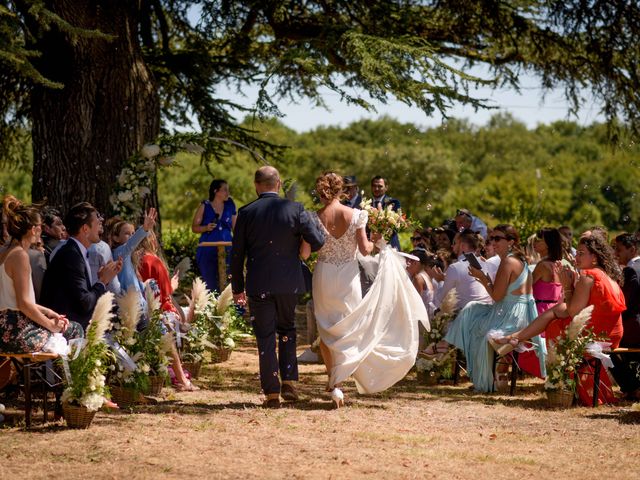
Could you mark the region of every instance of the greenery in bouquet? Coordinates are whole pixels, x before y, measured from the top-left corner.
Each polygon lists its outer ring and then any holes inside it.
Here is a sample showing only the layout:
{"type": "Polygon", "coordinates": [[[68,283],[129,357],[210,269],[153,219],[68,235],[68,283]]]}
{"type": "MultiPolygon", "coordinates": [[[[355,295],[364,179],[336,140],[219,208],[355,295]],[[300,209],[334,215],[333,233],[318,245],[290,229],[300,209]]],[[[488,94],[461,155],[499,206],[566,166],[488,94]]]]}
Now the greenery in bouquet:
{"type": "Polygon", "coordinates": [[[67,385],[62,396],[62,401],[67,403],[85,407],[90,411],[96,411],[103,406],[104,400],[109,394],[105,381],[105,377],[112,355],[104,337],[106,331],[110,328],[112,316],[111,309],[113,297],[113,293],[105,293],[98,301],[88,327],[85,340],[77,342],[71,342],[71,348],[65,368],[67,385]]]}
{"type": "Polygon", "coordinates": [[[385,208],[377,208],[372,206],[372,199],[364,198],[359,207],[368,212],[368,221],[367,225],[370,231],[382,234],[384,238],[388,241],[394,233],[407,230],[415,229],[420,227],[419,221],[406,217],[401,209],[393,210],[393,206],[389,205],[385,208]]]}
{"type": "Polygon", "coordinates": [[[151,369],[144,357],[145,353],[144,343],[140,340],[142,335],[136,328],[142,312],[139,292],[132,288],[126,294],[117,300],[119,321],[114,323],[112,334],[112,339],[116,347],[116,362],[110,368],[112,372],[111,381],[122,387],[142,391],[148,388],[151,369]]]}
{"type": "Polygon", "coordinates": [[[598,337],[586,325],[590,319],[593,307],[592,305],[585,308],[574,317],[566,329],[565,334],[555,339],[548,339],[549,348],[546,359],[547,379],[544,387],[549,390],[560,389],[575,392],[577,384],[577,368],[582,362],[590,344],[598,341],[598,337]]]}
{"type": "Polygon", "coordinates": [[[238,338],[249,334],[251,330],[240,314],[237,307],[233,302],[233,296],[230,284],[228,285],[218,297],[216,303],[209,332],[209,338],[212,344],[217,348],[234,349],[238,338]]]}

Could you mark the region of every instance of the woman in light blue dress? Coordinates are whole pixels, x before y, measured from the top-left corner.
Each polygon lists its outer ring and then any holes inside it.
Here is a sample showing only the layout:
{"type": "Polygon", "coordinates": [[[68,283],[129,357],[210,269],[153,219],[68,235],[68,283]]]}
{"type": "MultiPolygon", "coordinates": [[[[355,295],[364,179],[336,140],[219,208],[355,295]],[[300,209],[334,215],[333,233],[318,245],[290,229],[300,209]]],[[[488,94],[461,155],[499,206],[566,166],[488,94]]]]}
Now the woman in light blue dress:
{"type": "MultiPolygon", "coordinates": [[[[494,282],[480,270],[469,266],[469,273],[482,283],[495,302],[491,304],[472,302],[468,304],[451,324],[444,339],[464,352],[467,362],[467,371],[477,391],[488,392],[494,391],[494,376],[493,367],[494,351],[487,339],[487,333],[492,330],[499,330],[508,333],[516,331],[532,322],[538,316],[532,292],[532,280],[525,257],[519,245],[519,234],[512,225],[503,224],[496,226],[489,238],[493,243],[496,252],[502,259],[494,282]]],[[[545,375],[544,359],[546,352],[544,340],[534,336],[531,341],[540,362],[541,372],[545,375]]]]}

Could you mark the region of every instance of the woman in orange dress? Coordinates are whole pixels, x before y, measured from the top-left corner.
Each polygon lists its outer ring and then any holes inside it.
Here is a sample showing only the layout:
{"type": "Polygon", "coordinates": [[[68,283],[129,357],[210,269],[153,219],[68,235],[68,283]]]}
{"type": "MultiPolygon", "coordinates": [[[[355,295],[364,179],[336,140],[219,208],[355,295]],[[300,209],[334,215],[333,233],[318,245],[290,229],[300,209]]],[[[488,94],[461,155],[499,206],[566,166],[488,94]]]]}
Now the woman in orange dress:
{"type": "MultiPolygon", "coordinates": [[[[551,341],[563,335],[573,316],[591,304],[594,308],[586,328],[591,328],[595,334],[604,340],[610,342],[612,350],[619,345],[623,332],[623,327],[621,314],[626,308],[623,292],[617,282],[620,277],[620,270],[617,265],[612,248],[607,243],[605,238],[599,234],[580,238],[576,256],[576,265],[580,272],[579,277],[567,267],[562,270],[561,278],[565,295],[565,302],[557,304],[539,316],[527,327],[497,341],[499,343],[508,343],[515,347],[520,342],[545,331],[547,340],[551,341]]],[[[582,404],[591,405],[593,389],[593,371],[587,364],[579,370],[578,396],[582,404]]],[[[607,374],[601,376],[599,391],[599,403],[611,403],[615,402],[607,374]]]]}

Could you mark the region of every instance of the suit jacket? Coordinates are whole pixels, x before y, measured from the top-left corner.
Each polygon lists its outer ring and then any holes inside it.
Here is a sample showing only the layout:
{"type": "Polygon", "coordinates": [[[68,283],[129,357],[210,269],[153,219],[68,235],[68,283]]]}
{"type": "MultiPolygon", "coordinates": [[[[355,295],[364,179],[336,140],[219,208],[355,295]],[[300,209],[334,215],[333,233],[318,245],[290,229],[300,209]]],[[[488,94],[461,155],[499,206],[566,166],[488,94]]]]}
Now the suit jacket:
{"type": "Polygon", "coordinates": [[[345,206],[349,206],[351,208],[355,208],[359,209],[362,202],[362,198],[360,194],[358,193],[353,199],[349,200],[347,199],[342,202],[345,206]]]}
{"type": "MultiPolygon", "coordinates": [[[[382,209],[386,209],[390,205],[392,205],[392,210],[397,211],[401,209],[400,201],[389,196],[385,194],[380,201],[376,202],[375,199],[372,203],[372,206],[377,208],[380,204],[382,209]]],[[[397,233],[394,233],[390,239],[389,244],[393,247],[400,251],[400,244],[399,239],[397,233]]]]}
{"type": "Polygon", "coordinates": [[[234,232],[231,263],[232,289],[234,293],[240,293],[246,290],[247,295],[252,296],[263,294],[292,294],[305,292],[305,284],[299,256],[299,249],[302,238],[309,243],[314,252],[324,244],[324,235],[300,203],[281,198],[276,193],[268,192],[260,195],[258,199],[239,209],[234,232]],[[244,273],[245,257],[246,261],[246,286],[244,273]]]}
{"type": "Polygon", "coordinates": [[[51,260],[44,277],[41,296],[41,304],[52,309],[58,313],[66,315],[69,320],[77,322],[86,330],[98,299],[106,290],[105,286],[99,282],[92,286],[85,260],[76,242],[70,240],[65,243],[51,260]]]}
{"type": "Polygon", "coordinates": [[[623,326],[623,337],[620,344],[621,347],[636,347],[640,346],[640,264],[636,263],[631,266],[624,267],[623,272],[624,282],[622,288],[627,308],[622,314],[623,326]]]}

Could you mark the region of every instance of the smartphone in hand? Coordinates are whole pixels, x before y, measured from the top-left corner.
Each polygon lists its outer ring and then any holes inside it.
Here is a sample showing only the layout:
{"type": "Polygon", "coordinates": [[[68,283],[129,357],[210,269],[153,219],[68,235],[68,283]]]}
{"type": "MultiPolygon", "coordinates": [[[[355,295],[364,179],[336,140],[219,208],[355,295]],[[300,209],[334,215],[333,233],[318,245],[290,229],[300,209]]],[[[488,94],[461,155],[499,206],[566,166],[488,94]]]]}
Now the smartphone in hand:
{"type": "Polygon", "coordinates": [[[475,255],[472,253],[465,253],[464,255],[467,260],[472,267],[477,269],[482,271],[482,267],[475,255]]]}

